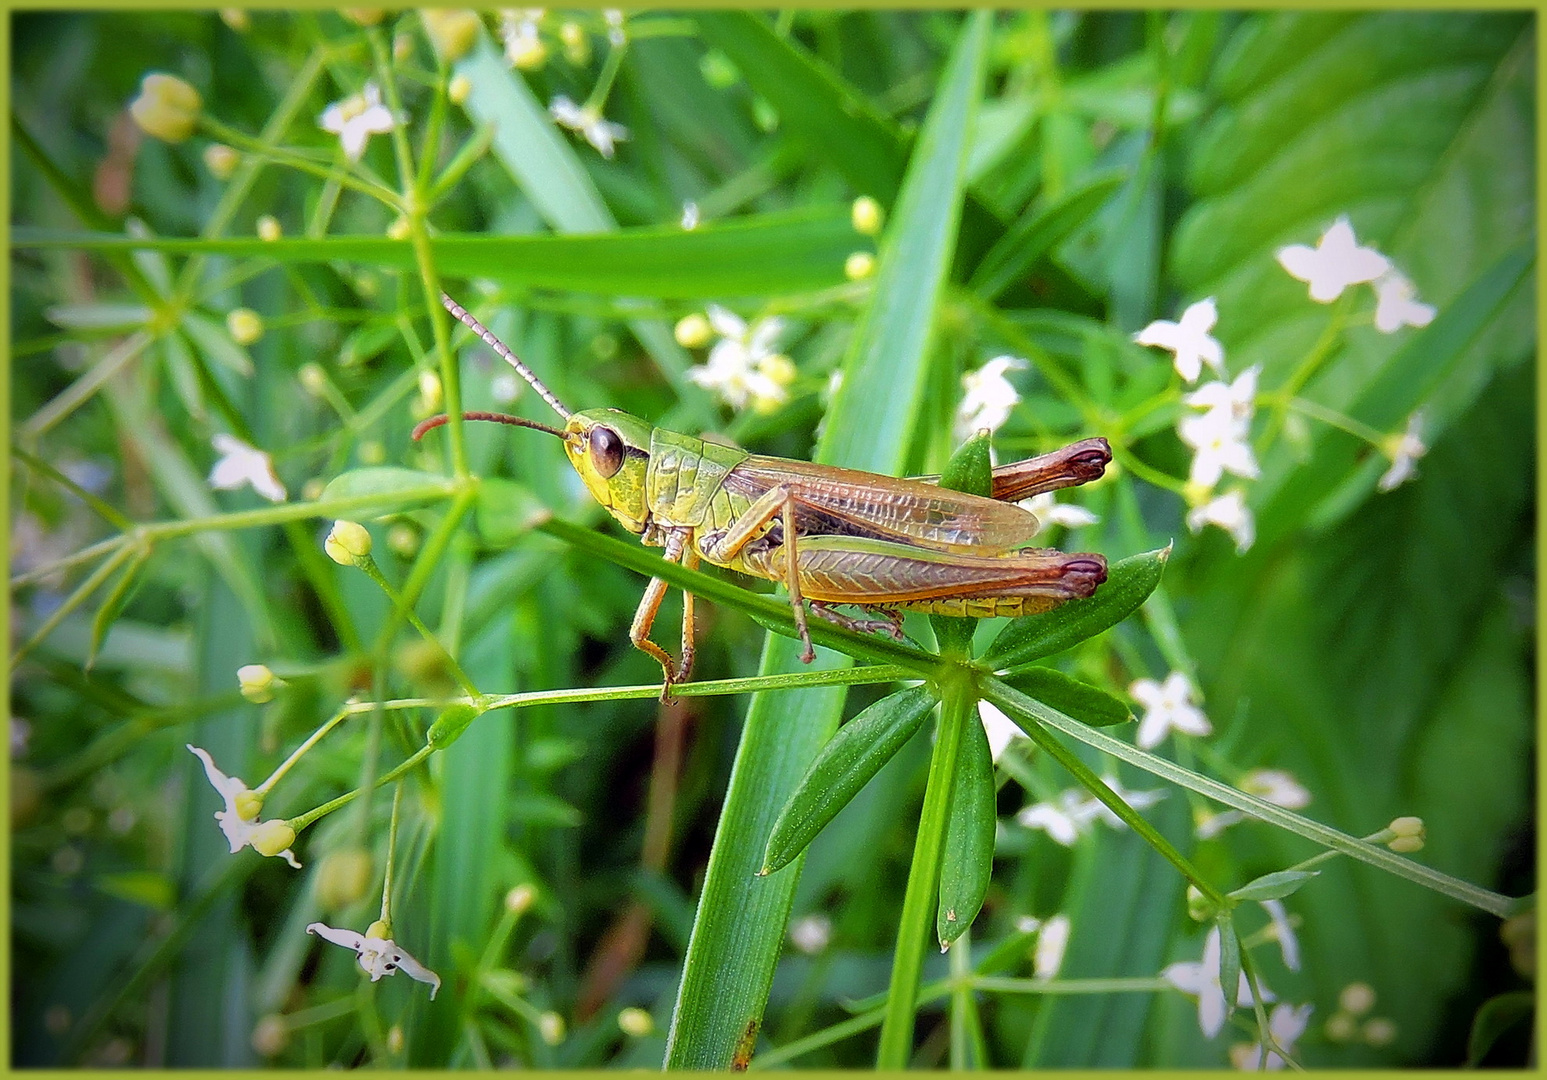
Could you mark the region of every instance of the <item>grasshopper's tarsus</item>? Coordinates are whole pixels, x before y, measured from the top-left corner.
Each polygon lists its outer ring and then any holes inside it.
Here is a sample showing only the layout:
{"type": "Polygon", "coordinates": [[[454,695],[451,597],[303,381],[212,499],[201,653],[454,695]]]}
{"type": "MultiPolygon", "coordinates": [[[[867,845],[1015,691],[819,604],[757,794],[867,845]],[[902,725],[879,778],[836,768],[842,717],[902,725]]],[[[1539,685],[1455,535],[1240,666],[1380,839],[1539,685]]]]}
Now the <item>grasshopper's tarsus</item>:
{"type": "Polygon", "coordinates": [[[904,639],[902,614],[897,611],[877,608],[877,613],[883,617],[877,619],[857,618],[843,615],[822,602],[813,600],[809,602],[812,612],[825,620],[850,631],[860,633],[880,632],[889,634],[894,640],[900,641],[904,639]]]}

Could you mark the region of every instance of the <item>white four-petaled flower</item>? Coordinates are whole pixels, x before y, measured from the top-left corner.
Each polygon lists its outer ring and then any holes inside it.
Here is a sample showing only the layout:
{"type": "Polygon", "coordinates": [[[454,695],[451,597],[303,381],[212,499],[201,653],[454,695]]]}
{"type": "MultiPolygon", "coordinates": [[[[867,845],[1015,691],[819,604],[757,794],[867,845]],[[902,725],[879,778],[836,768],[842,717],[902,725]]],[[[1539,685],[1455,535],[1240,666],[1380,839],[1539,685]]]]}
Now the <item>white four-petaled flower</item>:
{"type": "MultiPolygon", "coordinates": [[[[1286,1053],[1293,1053],[1295,1043],[1307,1028],[1314,1006],[1308,1003],[1298,1006],[1279,1004],[1274,1007],[1269,1017],[1269,1030],[1275,1043],[1286,1053]]],[[[1265,1064],[1262,1059],[1263,1048],[1260,1043],[1237,1043],[1230,1049],[1231,1064],[1240,1071],[1281,1070],[1285,1068],[1285,1060],[1276,1052],[1269,1050],[1265,1064]]]]}
{"type": "Polygon", "coordinates": [[[707,312],[709,324],[721,338],[713,347],[706,363],[690,369],[686,375],[691,381],[712,391],[734,408],[741,409],[750,403],[756,411],[769,412],[788,399],[787,387],[795,380],[796,370],[789,358],[775,351],[775,345],[784,328],[784,321],[776,317],[761,318],[749,325],[737,315],[717,305],[710,305],[707,312]]]}
{"type": "Polygon", "coordinates": [[[1392,490],[1414,476],[1416,460],[1427,452],[1427,447],[1420,437],[1424,418],[1421,410],[1410,415],[1404,432],[1391,438],[1383,450],[1392,460],[1392,465],[1381,477],[1376,485],[1381,492],[1392,490]]]}
{"type": "Polygon", "coordinates": [[[438,975],[422,965],[387,936],[387,928],[378,920],[363,934],[347,929],[329,927],[319,922],[309,924],[306,930],[332,943],[354,950],[357,954],[359,965],[375,982],[400,970],[413,979],[430,985],[432,1001],[442,982],[438,975]]]}
{"type": "MultiPolygon", "coordinates": [[[[1016,819],[1023,827],[1045,830],[1051,839],[1064,846],[1071,846],[1099,819],[1114,828],[1122,828],[1126,825],[1111,809],[1081,788],[1065,789],[1051,802],[1038,803],[1022,809],[1016,819]]],[[[1164,798],[1165,792],[1160,790],[1132,791],[1125,789],[1115,777],[1107,776],[1102,780],[1118,797],[1136,810],[1148,808],[1164,798]]]]}
{"type": "Polygon", "coordinates": [[[228,434],[218,433],[212,439],[213,448],[222,455],[213,466],[208,478],[209,485],[218,490],[233,490],[249,484],[261,497],[273,502],[284,502],[287,497],[287,491],[275,472],[270,455],[228,434]]]}
{"type": "Polygon", "coordinates": [[[1248,426],[1254,414],[1258,379],[1261,369],[1260,365],[1255,365],[1242,372],[1231,382],[1217,381],[1210,382],[1182,398],[1187,405],[1207,410],[1205,414],[1219,413],[1244,427],[1248,426]]]}
{"type": "Polygon", "coordinates": [[[1282,902],[1277,899],[1270,899],[1259,902],[1270,918],[1269,934],[1279,942],[1283,962],[1290,971],[1300,971],[1300,956],[1298,940],[1291,920],[1282,902]]]}
{"type": "Polygon", "coordinates": [[[1136,743],[1140,748],[1148,750],[1156,746],[1172,731],[1199,736],[1208,736],[1213,730],[1206,716],[1196,705],[1197,691],[1187,674],[1175,670],[1161,683],[1147,678],[1137,680],[1130,685],[1129,695],[1145,708],[1136,737],[1136,743]]]}
{"type": "Polygon", "coordinates": [[[1209,332],[1217,322],[1217,309],[1214,298],[1210,297],[1186,307],[1179,322],[1155,320],[1134,335],[1134,341],[1141,345],[1161,347],[1173,352],[1175,370],[1189,383],[1197,380],[1205,363],[1221,375],[1225,375],[1222,345],[1209,332]]]}
{"type": "Polygon", "coordinates": [[[1238,553],[1245,553],[1255,541],[1255,524],[1253,515],[1246,505],[1244,492],[1237,488],[1189,511],[1185,520],[1189,529],[1192,533],[1199,533],[1205,525],[1215,525],[1227,531],[1235,540],[1238,553]]]}
{"type": "Polygon", "coordinates": [[[558,94],[550,103],[549,111],[556,122],[565,127],[578,132],[605,158],[611,159],[614,154],[615,143],[629,138],[629,131],[625,126],[606,120],[595,106],[579,106],[566,96],[558,94]]]}
{"type": "Polygon", "coordinates": [[[1212,489],[1226,472],[1249,479],[1259,477],[1259,468],[1253,451],[1247,439],[1247,425],[1234,417],[1227,409],[1213,408],[1202,414],[1185,416],[1178,423],[1178,434],[1182,441],[1194,449],[1194,454],[1189,473],[1189,483],[1204,490],[1212,489]]]}
{"type": "Polygon", "coordinates": [[[1246,772],[1237,785],[1241,790],[1259,797],[1270,803],[1290,809],[1303,809],[1311,800],[1311,794],[1289,771],[1279,769],[1260,768],[1246,772]]]}
{"type": "Polygon", "coordinates": [[[1076,528],[1098,523],[1100,518],[1086,508],[1076,505],[1056,502],[1054,494],[1050,492],[1043,492],[1021,502],[1020,505],[1035,515],[1043,527],[1060,526],[1067,528],[1076,528]]]}
{"type": "MultiPolygon", "coordinates": [[[[1207,935],[1201,960],[1197,962],[1180,962],[1169,965],[1160,973],[1162,978],[1178,989],[1198,996],[1199,1027],[1207,1038],[1214,1038],[1223,1026],[1226,1015],[1226,1003],[1221,981],[1221,941],[1219,927],[1213,927],[1207,935]]],[[[1248,1007],[1252,1002],[1250,985],[1243,971],[1238,977],[1236,1004],[1248,1007]]],[[[1275,996],[1258,980],[1264,1003],[1273,1001],[1275,996]]]]}
{"type": "MultiPolygon", "coordinates": [[[[208,780],[223,800],[225,808],[213,814],[229,844],[230,852],[234,854],[255,842],[266,831],[265,826],[275,827],[278,822],[260,822],[257,817],[262,801],[239,777],[226,775],[215,765],[210,754],[201,748],[187,744],[187,748],[201,760],[208,780]]],[[[291,867],[299,869],[301,865],[289,848],[275,853],[284,858],[291,867]]]]}
{"type": "Polygon", "coordinates": [[[1435,307],[1416,300],[1416,289],[1412,282],[1395,269],[1391,269],[1373,284],[1378,298],[1374,321],[1377,329],[1384,333],[1393,333],[1405,325],[1417,327],[1427,326],[1434,319],[1435,307]]]}
{"type": "Polygon", "coordinates": [[[1344,214],[1322,236],[1314,249],[1303,245],[1291,245],[1278,249],[1277,260],[1291,276],[1308,283],[1310,298],[1320,303],[1329,303],[1337,299],[1346,287],[1376,280],[1390,268],[1389,260],[1373,248],[1359,246],[1348,218],[1344,214]]]}
{"type": "Polygon", "coordinates": [[[390,110],[382,103],[380,88],[373,82],[367,82],[362,93],[329,105],[321,115],[318,122],[322,129],[338,135],[346,158],[356,162],[362,156],[370,135],[390,132],[398,123],[390,110]]]}
{"type": "Polygon", "coordinates": [[[989,359],[982,367],[962,375],[962,383],[965,393],[956,413],[955,434],[958,440],[967,438],[984,428],[995,431],[1005,423],[1015,405],[1021,401],[1020,396],[1006,376],[1009,371],[1024,369],[1027,365],[1025,360],[1006,354],[989,359]]]}

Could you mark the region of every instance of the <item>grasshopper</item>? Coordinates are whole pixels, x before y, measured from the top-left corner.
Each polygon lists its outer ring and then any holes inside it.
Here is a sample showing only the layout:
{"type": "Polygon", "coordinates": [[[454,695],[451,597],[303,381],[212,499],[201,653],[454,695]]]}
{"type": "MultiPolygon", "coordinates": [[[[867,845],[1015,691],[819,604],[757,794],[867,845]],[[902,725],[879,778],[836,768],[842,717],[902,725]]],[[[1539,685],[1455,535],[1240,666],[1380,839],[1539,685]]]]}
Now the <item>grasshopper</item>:
{"type": "MultiPolygon", "coordinates": [[[[806,663],[814,659],[805,605],[819,616],[851,630],[888,632],[901,639],[901,610],[970,617],[1017,616],[1045,611],[1070,599],[1089,596],[1107,577],[1103,556],[1021,548],[1040,528],[1036,516],[1015,503],[1032,495],[1095,480],[1112,458],[1106,439],[1092,438],[993,470],[991,499],[941,488],[936,477],[901,478],[756,454],[659,428],[618,409],[569,410],[513,352],[466,310],[443,293],[444,306],[516,370],[565,421],[562,429],[498,413],[464,413],[468,420],[493,420],[543,431],[562,439],[567,456],[593,497],[644,544],[662,547],[664,559],[694,568],[702,561],[781,583],[787,590],[806,663]],[[831,610],[831,604],[851,605],[883,618],[855,619],[831,610]]],[[[652,577],[635,614],[629,639],[662,666],[664,701],[674,683],[688,679],[694,659],[694,596],[684,593],[680,661],[649,638],[668,585],[652,577]]],[[[415,440],[448,418],[437,415],[414,430],[415,440]]]]}

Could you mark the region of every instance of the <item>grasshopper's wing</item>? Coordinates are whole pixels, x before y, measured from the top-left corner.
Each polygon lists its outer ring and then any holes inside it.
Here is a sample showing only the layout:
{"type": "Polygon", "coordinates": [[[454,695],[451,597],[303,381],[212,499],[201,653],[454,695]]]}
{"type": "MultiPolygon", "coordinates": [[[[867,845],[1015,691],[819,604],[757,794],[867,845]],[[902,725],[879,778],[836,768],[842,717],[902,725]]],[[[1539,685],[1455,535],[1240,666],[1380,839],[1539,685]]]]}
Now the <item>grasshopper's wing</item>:
{"type": "Polygon", "coordinates": [[[1031,539],[1040,527],[1035,515],[1014,504],[943,489],[938,485],[788,459],[753,455],[736,465],[723,481],[725,487],[754,500],[775,486],[783,486],[795,499],[800,535],[837,535],[912,543],[949,551],[1005,552],[1031,539]]]}
{"type": "MultiPolygon", "coordinates": [[[[992,472],[992,499],[1014,502],[1042,493],[1086,483],[1099,478],[1113,458],[1107,439],[1097,437],[1081,440],[1052,452],[997,467],[992,472]]],[[[938,484],[938,475],[912,478],[921,484],[938,484]]]]}
{"type": "Polygon", "coordinates": [[[1107,577],[1105,558],[1096,554],[1071,554],[1045,549],[1016,551],[1002,555],[970,555],[925,549],[909,544],[852,537],[803,537],[798,549],[801,590],[806,597],[822,601],[881,606],[900,606],[940,599],[1025,597],[1025,612],[1049,608],[1070,599],[1089,596],[1107,577]]]}

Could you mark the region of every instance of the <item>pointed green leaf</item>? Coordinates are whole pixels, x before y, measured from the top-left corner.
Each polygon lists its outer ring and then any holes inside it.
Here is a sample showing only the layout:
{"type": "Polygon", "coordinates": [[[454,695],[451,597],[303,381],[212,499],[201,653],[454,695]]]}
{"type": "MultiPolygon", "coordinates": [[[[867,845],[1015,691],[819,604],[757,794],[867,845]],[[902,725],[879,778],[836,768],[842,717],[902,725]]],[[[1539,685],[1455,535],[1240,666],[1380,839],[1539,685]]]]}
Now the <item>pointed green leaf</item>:
{"type": "Polygon", "coordinates": [[[197,347],[207,356],[239,376],[250,377],[254,371],[253,362],[245,349],[234,341],[224,326],[197,312],[190,311],[185,314],[182,325],[197,347]]]}
{"type": "MultiPolygon", "coordinates": [[[[992,466],[989,437],[981,432],[974,434],[955,451],[944,469],[939,482],[942,487],[988,497],[992,488],[992,466]]],[[[978,620],[935,614],[930,617],[940,651],[945,653],[970,655],[973,634],[978,620]]]]}
{"type": "Polygon", "coordinates": [[[537,498],[525,485],[504,478],[485,478],[479,484],[475,506],[475,514],[479,532],[489,545],[507,545],[552,517],[552,511],[537,498]]]}
{"type": "Polygon", "coordinates": [[[1223,989],[1227,1016],[1232,1014],[1238,1002],[1241,973],[1241,963],[1239,942],[1233,924],[1228,913],[1223,913],[1217,918],[1216,927],[1220,935],[1220,985],[1223,989]]]}
{"type": "Polygon", "coordinates": [[[1499,1037],[1512,1027],[1531,1016],[1535,1006],[1534,995],[1528,991],[1517,991],[1494,996],[1479,1006],[1469,1035],[1466,1066],[1471,1069],[1479,1066],[1499,1037]]]}
{"type": "Polygon", "coordinates": [[[949,947],[972,924],[987,894],[991,877],[997,817],[993,759],[984,727],[973,714],[964,727],[947,824],[941,867],[936,930],[942,949],[949,947]]]}
{"type": "Polygon", "coordinates": [[[1078,187],[1064,193],[1050,204],[1022,215],[987,253],[974,272],[969,287],[989,299],[997,298],[1019,277],[1025,274],[1044,256],[1085,224],[1128,179],[1121,173],[1107,173],[1093,178],[1078,187]]]}
{"type": "Polygon", "coordinates": [[[1229,897],[1239,900],[1260,902],[1265,900],[1280,899],[1296,892],[1308,881],[1319,875],[1319,871],[1301,871],[1285,870],[1264,875],[1229,893],[1229,897]]]}
{"type": "Polygon", "coordinates": [[[141,550],[128,564],[111,591],[99,607],[93,619],[88,653],[83,666],[88,672],[92,669],[103,641],[114,623],[122,613],[133,593],[134,587],[138,582],[138,572],[148,558],[149,552],[141,550]]]}
{"type": "Polygon", "coordinates": [[[1107,581],[1089,598],[1072,600],[1051,611],[1015,620],[1002,631],[987,651],[984,659],[999,670],[1016,670],[1018,666],[1061,652],[1119,623],[1139,607],[1158,585],[1170,551],[1169,547],[1125,558],[1110,567],[1107,581]]]}
{"type": "Polygon", "coordinates": [[[937,700],[931,687],[919,686],[897,692],[872,704],[839,730],[817,756],[776,819],[764,853],[761,873],[771,873],[787,866],[879,770],[917,732],[937,700]]]}
{"type": "Polygon", "coordinates": [[[1054,669],[1040,666],[1032,666],[1005,678],[1008,684],[1072,718],[1093,727],[1105,727],[1131,722],[1134,718],[1127,705],[1112,695],[1054,669]]]}

